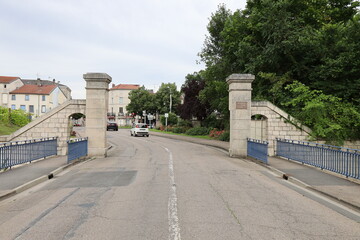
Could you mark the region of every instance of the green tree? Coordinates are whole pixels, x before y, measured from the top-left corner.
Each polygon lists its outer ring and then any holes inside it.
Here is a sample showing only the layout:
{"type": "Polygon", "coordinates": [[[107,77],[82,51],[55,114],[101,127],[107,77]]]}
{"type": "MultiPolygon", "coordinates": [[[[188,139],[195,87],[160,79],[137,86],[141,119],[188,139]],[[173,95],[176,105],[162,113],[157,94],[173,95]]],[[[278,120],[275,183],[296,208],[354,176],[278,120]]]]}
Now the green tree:
{"type": "Polygon", "coordinates": [[[325,94],[321,91],[317,90],[313,90],[301,83],[296,81],[285,88],[288,94],[292,96],[290,100],[284,104],[294,109],[300,109],[300,111],[292,111],[293,116],[312,129],[312,134],[314,138],[323,139],[331,143],[342,144],[344,140],[356,140],[360,135],[360,114],[352,104],[342,101],[340,98],[325,94]]]}
{"type": "Polygon", "coordinates": [[[156,103],[156,107],[157,111],[161,114],[168,113],[170,112],[177,113],[178,106],[180,103],[180,93],[177,89],[177,87],[175,83],[162,83],[159,89],[156,93],[155,97],[156,103]],[[171,111],[170,108],[170,104],[171,106],[171,111]]]}
{"type": "Polygon", "coordinates": [[[30,121],[29,114],[24,111],[20,109],[16,109],[18,110],[11,110],[10,117],[10,122],[15,125],[22,127],[29,123],[30,121]]]}
{"type": "Polygon", "coordinates": [[[278,105],[289,100],[284,87],[294,81],[298,81],[314,89],[321,90],[324,94],[329,95],[349,101],[360,109],[360,98],[358,93],[360,88],[360,17],[358,11],[359,2],[351,0],[321,0],[317,1],[307,0],[302,1],[286,0],[281,1],[265,0],[249,0],[245,9],[232,12],[223,5],[219,5],[218,10],[211,16],[208,26],[208,35],[204,41],[204,45],[199,55],[206,67],[204,71],[205,87],[200,93],[201,101],[209,101],[212,111],[218,111],[227,121],[228,117],[228,94],[225,80],[231,73],[250,73],[257,76],[253,84],[253,98],[270,100],[278,105]]]}
{"type": "Polygon", "coordinates": [[[187,74],[185,82],[180,89],[184,96],[184,100],[183,104],[179,106],[179,114],[182,119],[191,119],[195,117],[199,120],[203,120],[210,114],[209,109],[209,105],[208,101],[201,102],[199,95],[200,91],[205,88],[205,81],[200,73],[187,74]]]}
{"type": "Polygon", "coordinates": [[[134,90],[132,90],[129,94],[130,103],[126,106],[126,108],[127,112],[132,113],[136,115],[142,116],[143,115],[143,111],[145,111],[148,113],[155,113],[157,109],[157,107],[155,101],[155,96],[152,92],[151,94],[150,91],[146,90],[144,86],[143,86],[138,89],[134,90]]]}
{"type": "Polygon", "coordinates": [[[253,95],[257,97],[268,98],[269,94],[268,89],[272,87],[273,82],[269,82],[267,78],[259,77],[259,72],[273,74],[280,77],[284,75],[330,94],[343,98],[348,98],[352,101],[358,101],[355,93],[343,91],[336,91],[340,85],[346,86],[350,83],[359,84],[359,51],[360,47],[359,34],[359,18],[357,12],[358,1],[345,0],[341,1],[327,0],[313,1],[309,0],[301,1],[286,0],[282,1],[264,0],[249,0],[245,10],[232,13],[226,9],[224,5],[220,5],[217,11],[211,16],[208,28],[209,35],[205,38],[203,50],[199,53],[202,61],[206,64],[206,81],[224,81],[231,73],[251,73],[256,75],[256,79],[253,84],[253,95]]]}
{"type": "MultiPolygon", "coordinates": [[[[172,126],[177,124],[178,123],[178,119],[177,115],[173,113],[169,113],[167,121],[167,125],[170,126],[170,125],[172,126]]],[[[165,115],[161,115],[160,119],[161,123],[161,124],[165,126],[166,124],[166,120],[165,115]]]]}

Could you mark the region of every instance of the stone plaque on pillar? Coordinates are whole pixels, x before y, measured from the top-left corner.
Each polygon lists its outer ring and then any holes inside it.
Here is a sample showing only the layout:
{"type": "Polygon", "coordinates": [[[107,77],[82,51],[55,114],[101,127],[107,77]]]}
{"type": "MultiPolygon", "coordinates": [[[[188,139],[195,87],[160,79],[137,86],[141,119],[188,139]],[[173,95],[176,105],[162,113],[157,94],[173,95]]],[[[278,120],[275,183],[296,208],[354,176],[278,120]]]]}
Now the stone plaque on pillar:
{"type": "Polygon", "coordinates": [[[247,109],[247,102],[236,102],[236,109],[247,109]]]}
{"type": "Polygon", "coordinates": [[[108,98],[108,87],[112,79],[108,74],[104,73],[87,73],[82,76],[86,82],[86,134],[88,138],[88,156],[95,156],[106,157],[107,153],[107,143],[106,132],[107,120],[108,98]]]}
{"type": "Polygon", "coordinates": [[[250,137],[251,111],[251,95],[252,89],[251,85],[255,78],[255,76],[250,74],[231,74],[226,80],[229,86],[229,99],[230,121],[230,144],[229,155],[232,157],[247,157],[247,138],[250,137]]]}

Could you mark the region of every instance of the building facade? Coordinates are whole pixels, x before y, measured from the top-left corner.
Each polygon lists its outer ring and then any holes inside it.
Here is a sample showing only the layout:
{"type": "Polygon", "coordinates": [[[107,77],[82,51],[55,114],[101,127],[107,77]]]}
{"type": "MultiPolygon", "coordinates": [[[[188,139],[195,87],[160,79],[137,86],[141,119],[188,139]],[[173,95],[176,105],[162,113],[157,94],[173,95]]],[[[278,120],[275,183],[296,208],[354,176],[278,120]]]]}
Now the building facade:
{"type": "Polygon", "coordinates": [[[132,90],[140,89],[140,85],[128,84],[121,84],[117,85],[113,84],[109,91],[108,117],[109,121],[115,121],[121,126],[131,125],[132,116],[129,116],[128,112],[126,110],[126,106],[130,103],[129,94],[132,90]]]}
{"type": "Polygon", "coordinates": [[[64,85],[60,85],[59,82],[38,79],[36,80],[23,80],[18,77],[0,77],[0,91],[1,99],[0,104],[1,106],[13,109],[21,109],[31,114],[32,117],[36,117],[40,116],[61,104],[66,101],[71,99],[71,89],[64,85]]]}
{"type": "Polygon", "coordinates": [[[0,76],[0,106],[8,108],[9,106],[9,93],[14,90],[22,86],[23,84],[20,78],[18,77],[12,77],[4,76],[0,76]]]}

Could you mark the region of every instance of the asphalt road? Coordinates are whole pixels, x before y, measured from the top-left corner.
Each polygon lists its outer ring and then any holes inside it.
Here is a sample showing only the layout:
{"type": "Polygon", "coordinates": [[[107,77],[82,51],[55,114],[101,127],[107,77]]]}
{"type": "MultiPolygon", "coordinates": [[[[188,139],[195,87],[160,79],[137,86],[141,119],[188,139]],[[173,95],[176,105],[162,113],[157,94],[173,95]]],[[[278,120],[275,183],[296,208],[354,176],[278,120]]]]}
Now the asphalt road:
{"type": "Polygon", "coordinates": [[[0,203],[0,239],[164,239],[202,239],[206,240],[219,239],[360,239],[360,223],[333,210],[328,206],[312,199],[306,191],[281,179],[265,168],[247,160],[229,158],[224,152],[205,146],[158,137],[130,137],[129,130],[120,130],[116,132],[108,132],[109,140],[113,145],[107,158],[100,158],[77,165],[48,181],[0,203]]]}

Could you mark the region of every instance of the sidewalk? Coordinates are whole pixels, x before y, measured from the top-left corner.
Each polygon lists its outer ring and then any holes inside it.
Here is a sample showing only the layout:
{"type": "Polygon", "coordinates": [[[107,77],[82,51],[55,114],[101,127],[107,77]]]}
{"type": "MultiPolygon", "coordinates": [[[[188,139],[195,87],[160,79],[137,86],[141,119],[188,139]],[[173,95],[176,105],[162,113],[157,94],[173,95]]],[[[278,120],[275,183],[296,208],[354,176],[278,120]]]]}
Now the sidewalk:
{"type": "Polygon", "coordinates": [[[0,174],[0,201],[5,198],[9,197],[25,190],[29,188],[47,180],[61,171],[68,166],[67,163],[67,156],[54,156],[45,159],[12,167],[12,168],[6,171],[2,171],[0,174]]]}
{"type": "MultiPolygon", "coordinates": [[[[276,157],[269,157],[268,162],[268,168],[276,172],[281,176],[286,175],[290,181],[304,186],[307,188],[312,189],[334,198],[342,202],[349,204],[358,209],[360,209],[360,180],[352,179],[347,179],[343,176],[327,171],[322,170],[317,168],[305,165],[292,161],[276,157]]],[[[155,132],[151,132],[149,137],[154,136],[164,137],[191,142],[200,144],[219,148],[228,151],[229,147],[229,143],[220,141],[203,139],[183,136],[167,134],[155,132]]]]}

